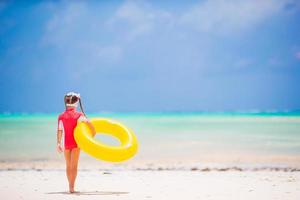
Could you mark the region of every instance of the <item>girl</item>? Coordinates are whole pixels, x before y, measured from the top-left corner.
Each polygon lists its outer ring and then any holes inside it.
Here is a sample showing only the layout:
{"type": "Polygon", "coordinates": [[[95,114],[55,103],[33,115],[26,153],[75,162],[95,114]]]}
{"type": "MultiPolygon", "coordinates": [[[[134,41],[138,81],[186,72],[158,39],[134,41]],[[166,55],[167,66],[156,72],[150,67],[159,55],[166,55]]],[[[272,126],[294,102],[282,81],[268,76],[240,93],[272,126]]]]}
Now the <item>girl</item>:
{"type": "Polygon", "coordinates": [[[92,130],[95,131],[92,125],[87,118],[83,110],[81,101],[79,93],[70,92],[65,95],[64,100],[65,105],[66,109],[64,112],[60,114],[58,118],[57,141],[57,151],[61,154],[64,150],[64,154],[66,163],[66,173],[69,184],[69,192],[74,194],[74,186],[77,173],[78,162],[80,153],[80,149],[78,147],[74,138],[74,130],[78,122],[81,121],[87,123],[92,130]],[[75,111],[78,106],[78,101],[82,112],[75,111]],[[62,135],[64,132],[64,149],[62,143],[62,135]]]}

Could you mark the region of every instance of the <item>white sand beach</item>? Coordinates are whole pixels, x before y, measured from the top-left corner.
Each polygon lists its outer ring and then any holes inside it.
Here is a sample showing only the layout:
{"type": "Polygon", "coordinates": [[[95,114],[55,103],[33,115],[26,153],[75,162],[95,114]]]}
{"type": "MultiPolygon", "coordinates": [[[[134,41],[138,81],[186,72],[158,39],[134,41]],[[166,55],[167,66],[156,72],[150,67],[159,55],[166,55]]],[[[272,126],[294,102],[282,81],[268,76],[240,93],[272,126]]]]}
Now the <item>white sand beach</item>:
{"type": "Polygon", "coordinates": [[[122,199],[126,200],[157,199],[207,199],[222,200],[228,199],[232,200],[237,199],[251,200],[255,199],[260,200],[273,199],[296,200],[300,199],[300,172],[266,171],[230,171],[222,172],[212,171],[208,172],[198,171],[177,170],[172,171],[168,170],[156,171],[123,170],[119,171],[83,170],[79,171],[76,189],[80,192],[72,195],[67,193],[67,182],[64,170],[0,170],[0,198],[13,200],[18,199],[54,199],[58,200],[75,199],[122,199]]]}

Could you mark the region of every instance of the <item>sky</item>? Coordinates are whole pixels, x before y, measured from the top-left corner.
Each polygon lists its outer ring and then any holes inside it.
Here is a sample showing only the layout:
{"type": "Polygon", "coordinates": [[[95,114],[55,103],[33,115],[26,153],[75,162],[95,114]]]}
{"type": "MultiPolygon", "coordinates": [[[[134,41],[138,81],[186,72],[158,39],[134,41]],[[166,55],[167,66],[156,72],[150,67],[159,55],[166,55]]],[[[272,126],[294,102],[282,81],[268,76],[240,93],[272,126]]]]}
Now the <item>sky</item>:
{"type": "Polygon", "coordinates": [[[184,111],[273,111],[300,110],[300,2],[296,0],[225,0],[175,1],[167,0],[164,1],[0,1],[0,113],[50,113],[64,111],[63,97],[66,92],[73,91],[80,93],[86,112],[149,112],[184,111]]]}

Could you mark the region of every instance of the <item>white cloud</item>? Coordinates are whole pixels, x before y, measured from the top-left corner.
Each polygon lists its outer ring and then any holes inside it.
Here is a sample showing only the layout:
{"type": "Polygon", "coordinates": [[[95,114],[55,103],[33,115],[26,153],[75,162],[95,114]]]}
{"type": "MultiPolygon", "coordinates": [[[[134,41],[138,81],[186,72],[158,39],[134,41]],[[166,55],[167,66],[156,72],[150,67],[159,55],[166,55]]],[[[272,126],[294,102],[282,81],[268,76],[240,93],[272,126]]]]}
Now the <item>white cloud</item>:
{"type": "Polygon", "coordinates": [[[274,16],[290,10],[296,10],[299,6],[296,0],[203,0],[185,9],[181,12],[172,12],[155,7],[148,3],[137,1],[127,1],[121,5],[107,22],[108,26],[114,30],[122,29],[123,33],[130,39],[134,39],[145,34],[153,32],[158,29],[172,28],[176,31],[193,30],[203,33],[224,34],[235,34],[242,33],[245,31],[253,30],[274,16]]]}
{"type": "Polygon", "coordinates": [[[254,28],[265,21],[269,18],[278,13],[284,10],[287,3],[292,2],[289,0],[207,0],[205,1],[193,6],[187,11],[183,14],[180,20],[181,24],[189,27],[195,30],[203,32],[219,33],[223,34],[232,33],[248,30],[254,28]]]}
{"type": "Polygon", "coordinates": [[[42,43],[47,45],[48,43],[49,45],[53,44],[57,46],[63,45],[64,43],[68,42],[68,39],[72,38],[76,29],[78,26],[78,22],[83,18],[85,18],[88,13],[88,11],[85,3],[77,2],[71,2],[73,3],[61,4],[57,4],[56,7],[54,6],[51,8],[53,15],[51,19],[46,24],[44,37],[42,39],[42,43]]]}
{"type": "Polygon", "coordinates": [[[156,30],[157,26],[161,24],[167,25],[167,26],[171,25],[172,21],[172,16],[169,12],[152,7],[148,4],[144,2],[143,3],[135,1],[127,1],[120,6],[111,18],[107,21],[107,25],[111,28],[114,29],[122,25],[123,31],[127,34],[127,38],[130,40],[134,39],[139,36],[150,32],[156,30]]]}
{"type": "MultiPolygon", "coordinates": [[[[213,49],[219,41],[206,37],[213,33],[220,34],[243,33],[244,31],[253,30],[259,25],[283,11],[290,0],[240,0],[235,1],[231,0],[205,0],[200,2],[180,11],[169,11],[158,8],[154,4],[138,1],[127,1],[117,6],[115,12],[109,13],[100,13],[99,8],[93,8],[94,4],[89,4],[83,1],[56,3],[51,6],[52,11],[52,17],[46,25],[42,44],[60,49],[68,65],[82,67],[84,62],[91,71],[96,68],[103,68],[111,66],[117,66],[122,61],[126,60],[135,53],[147,49],[152,53],[152,57],[162,58],[157,60],[158,66],[165,61],[165,66],[185,66],[189,62],[194,63],[195,68],[206,68],[202,66],[212,66],[214,58],[211,58],[215,53],[213,49]],[[140,42],[138,45],[139,50],[131,49],[130,42],[140,42]],[[149,38],[159,42],[160,47],[156,49],[157,45],[148,44],[149,38]],[[195,37],[194,31],[190,30],[195,30],[204,34],[195,37]],[[162,54],[167,52],[166,56],[160,57],[158,50],[162,54]],[[199,45],[195,45],[196,40],[199,45]],[[182,38],[178,39],[180,35],[182,38]]],[[[231,64],[236,68],[243,68],[253,64],[252,60],[238,58],[231,64]]],[[[150,59],[146,61],[149,66],[156,66],[155,62],[150,59]]]]}
{"type": "Polygon", "coordinates": [[[147,34],[154,33],[160,30],[172,30],[175,32],[195,30],[203,33],[214,34],[237,34],[244,31],[253,30],[273,16],[287,10],[294,10],[298,5],[295,0],[205,0],[193,5],[181,12],[172,12],[158,8],[144,1],[126,1],[118,7],[105,23],[100,23],[101,19],[100,15],[91,14],[89,5],[85,2],[69,2],[59,5],[54,11],[54,17],[47,23],[45,38],[44,42],[61,44],[71,35],[75,34],[70,32],[78,31],[78,27],[83,26],[82,29],[87,28],[87,31],[95,31],[95,27],[99,29],[105,28],[130,41],[147,34]],[[89,25],[85,25],[87,21],[89,25]]]}
{"type": "Polygon", "coordinates": [[[41,40],[41,46],[46,47],[50,46],[55,48],[62,53],[62,62],[65,61],[66,65],[72,68],[76,67],[81,68],[83,64],[81,63],[85,63],[85,70],[90,71],[100,66],[105,67],[109,64],[115,63],[122,59],[123,51],[122,47],[111,42],[108,45],[101,36],[103,33],[103,25],[104,23],[101,15],[94,10],[85,2],[79,2],[68,2],[53,4],[50,8],[52,13],[52,17],[48,21],[45,26],[45,32],[41,40]]]}

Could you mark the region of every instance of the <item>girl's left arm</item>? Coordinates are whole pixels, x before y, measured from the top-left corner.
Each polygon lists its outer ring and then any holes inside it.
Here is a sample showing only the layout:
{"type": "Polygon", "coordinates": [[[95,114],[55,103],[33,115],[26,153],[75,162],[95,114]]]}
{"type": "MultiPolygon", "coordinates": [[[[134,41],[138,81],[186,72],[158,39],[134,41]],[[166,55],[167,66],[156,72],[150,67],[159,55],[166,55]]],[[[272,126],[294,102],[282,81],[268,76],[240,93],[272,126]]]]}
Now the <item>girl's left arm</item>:
{"type": "Polygon", "coordinates": [[[92,134],[95,135],[96,133],[96,131],[92,123],[88,120],[84,123],[88,123],[87,124],[92,131],[92,134]]]}
{"type": "Polygon", "coordinates": [[[79,119],[79,121],[83,122],[87,124],[89,127],[91,131],[92,129],[92,134],[95,135],[96,133],[96,131],[93,125],[86,116],[82,115],[79,119]]]}

